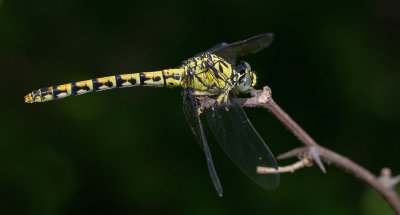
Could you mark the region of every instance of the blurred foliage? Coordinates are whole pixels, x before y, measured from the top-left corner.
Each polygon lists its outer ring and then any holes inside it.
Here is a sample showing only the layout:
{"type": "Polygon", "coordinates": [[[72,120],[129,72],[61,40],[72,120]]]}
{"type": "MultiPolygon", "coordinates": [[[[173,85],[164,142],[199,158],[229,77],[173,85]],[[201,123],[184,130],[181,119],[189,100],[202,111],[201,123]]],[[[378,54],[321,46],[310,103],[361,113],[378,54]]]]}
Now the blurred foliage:
{"type": "MultiPolygon", "coordinates": [[[[390,167],[394,174],[399,174],[400,129],[400,27],[399,0],[342,1],[222,1],[146,1],[40,0],[36,1],[16,0],[2,0],[0,4],[0,70],[2,75],[0,109],[0,214],[269,214],[375,214],[390,210],[385,202],[362,183],[343,172],[328,166],[326,176],[316,168],[302,170],[293,174],[282,175],[280,188],[272,191],[264,190],[253,183],[226,157],[209,132],[209,139],[216,167],[224,189],[224,198],[219,198],[211,183],[203,154],[194,139],[183,115],[179,89],[145,88],[120,89],[84,95],[53,102],[29,105],[23,103],[23,95],[37,88],[115,74],[148,71],[178,66],[184,60],[222,41],[233,42],[266,32],[274,32],[276,36],[271,48],[245,58],[259,74],[259,87],[266,85],[271,87],[276,101],[321,144],[349,157],[377,174],[383,166],[390,167]]],[[[298,141],[272,116],[263,110],[246,109],[248,116],[276,155],[299,145],[298,141]]]]}
{"type": "MultiPolygon", "coordinates": [[[[384,200],[378,193],[371,189],[366,189],[362,197],[362,213],[368,215],[380,214],[383,215],[390,215],[395,213],[390,209],[392,208],[387,207],[387,203],[384,200]]],[[[398,192],[400,189],[397,189],[398,192]]]]}

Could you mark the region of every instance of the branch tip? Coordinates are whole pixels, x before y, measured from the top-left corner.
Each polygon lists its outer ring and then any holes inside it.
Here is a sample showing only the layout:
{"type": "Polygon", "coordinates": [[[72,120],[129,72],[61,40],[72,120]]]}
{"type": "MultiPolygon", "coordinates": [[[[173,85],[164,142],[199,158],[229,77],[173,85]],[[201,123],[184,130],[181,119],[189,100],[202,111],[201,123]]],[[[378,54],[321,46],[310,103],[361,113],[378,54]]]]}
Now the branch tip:
{"type": "Polygon", "coordinates": [[[389,168],[385,167],[386,168],[382,168],[381,173],[381,174],[378,179],[385,187],[392,189],[400,182],[400,175],[393,177],[392,176],[391,170],[389,168]]]}
{"type": "Polygon", "coordinates": [[[278,161],[279,160],[295,157],[299,157],[303,154],[307,152],[308,147],[299,147],[294,149],[293,149],[289,151],[277,156],[278,161]]]}
{"type": "Polygon", "coordinates": [[[306,167],[311,167],[313,164],[312,160],[310,158],[306,157],[304,157],[304,158],[290,165],[286,166],[278,167],[278,169],[268,167],[264,167],[258,166],[257,169],[257,173],[259,174],[263,174],[282,173],[288,173],[288,172],[292,173],[299,169],[306,167]]]}

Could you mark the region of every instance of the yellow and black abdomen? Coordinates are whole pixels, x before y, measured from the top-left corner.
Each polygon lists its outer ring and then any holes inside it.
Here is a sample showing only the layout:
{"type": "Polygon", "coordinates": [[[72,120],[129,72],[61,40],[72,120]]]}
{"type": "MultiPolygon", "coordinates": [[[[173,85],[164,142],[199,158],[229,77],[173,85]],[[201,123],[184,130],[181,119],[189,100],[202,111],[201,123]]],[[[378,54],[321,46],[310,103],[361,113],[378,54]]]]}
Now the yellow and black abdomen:
{"type": "Polygon", "coordinates": [[[66,84],[43,88],[33,91],[25,96],[25,103],[44,102],[63,98],[72,95],[79,95],[94,91],[99,91],[117,88],[140,86],[168,86],[172,87],[177,86],[181,86],[181,84],[183,69],[169,69],[165,70],[152,72],[145,72],[128,74],[124,74],[99,78],[66,84]]]}

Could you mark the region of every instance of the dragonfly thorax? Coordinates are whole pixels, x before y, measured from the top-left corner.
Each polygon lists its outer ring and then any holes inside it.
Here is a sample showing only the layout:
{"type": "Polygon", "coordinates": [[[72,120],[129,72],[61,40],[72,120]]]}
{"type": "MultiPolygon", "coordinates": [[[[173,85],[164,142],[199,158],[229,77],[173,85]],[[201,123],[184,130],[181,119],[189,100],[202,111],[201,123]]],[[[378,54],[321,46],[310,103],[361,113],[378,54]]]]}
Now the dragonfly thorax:
{"type": "Polygon", "coordinates": [[[252,71],[250,66],[247,62],[241,61],[235,68],[232,64],[217,55],[209,53],[204,53],[193,58],[186,60],[183,65],[186,78],[182,79],[187,81],[189,83],[182,83],[183,87],[193,87],[197,95],[214,95],[235,89],[235,92],[246,93],[250,91],[256,84],[256,74],[252,71]]]}
{"type": "Polygon", "coordinates": [[[192,58],[186,60],[183,65],[184,72],[184,76],[182,85],[185,89],[188,87],[194,89],[194,94],[199,95],[217,95],[222,93],[229,89],[232,89],[237,81],[239,76],[237,72],[234,70],[232,65],[220,57],[214,54],[208,53],[204,53],[192,58]]]}
{"type": "Polygon", "coordinates": [[[216,96],[216,102],[215,106],[225,106],[231,91],[235,93],[247,93],[255,86],[256,80],[256,76],[249,64],[243,61],[238,64],[236,68],[228,61],[217,55],[206,52],[185,61],[182,67],[184,71],[184,76],[182,80],[182,85],[184,88],[191,89],[191,94],[199,96],[216,96]]]}

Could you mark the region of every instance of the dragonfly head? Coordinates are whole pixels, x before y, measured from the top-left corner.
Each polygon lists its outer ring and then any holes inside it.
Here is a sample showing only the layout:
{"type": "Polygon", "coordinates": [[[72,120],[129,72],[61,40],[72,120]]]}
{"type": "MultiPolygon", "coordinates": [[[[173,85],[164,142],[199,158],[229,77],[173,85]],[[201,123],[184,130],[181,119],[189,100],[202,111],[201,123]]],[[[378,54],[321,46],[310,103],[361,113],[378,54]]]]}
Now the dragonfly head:
{"type": "Polygon", "coordinates": [[[240,93],[248,93],[255,85],[257,80],[256,75],[252,70],[251,72],[251,66],[246,62],[242,61],[237,65],[236,70],[239,75],[237,84],[238,82],[237,88],[240,93]]]}

